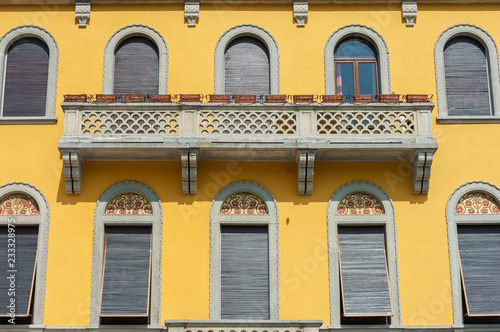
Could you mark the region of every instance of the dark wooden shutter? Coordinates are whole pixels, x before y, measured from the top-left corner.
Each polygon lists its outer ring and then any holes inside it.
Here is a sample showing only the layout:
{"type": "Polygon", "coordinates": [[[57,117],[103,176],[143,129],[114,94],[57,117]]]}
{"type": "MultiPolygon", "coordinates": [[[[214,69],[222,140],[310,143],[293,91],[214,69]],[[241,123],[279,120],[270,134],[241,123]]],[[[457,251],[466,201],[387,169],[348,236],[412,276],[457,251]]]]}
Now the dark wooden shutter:
{"type": "Polygon", "coordinates": [[[158,94],[159,90],[159,54],[157,46],[153,42],[146,38],[142,37],[131,37],[122,42],[118,47],[115,53],[114,94],[158,94]]]}
{"type": "Polygon", "coordinates": [[[268,234],[267,226],[221,226],[221,319],[270,319],[269,287],[269,267],[268,234]]]}
{"type": "Polygon", "coordinates": [[[241,37],[231,42],[227,47],[225,53],[225,94],[270,94],[270,73],[269,56],[268,51],[265,45],[257,39],[249,37],[241,37]]]}
{"type": "Polygon", "coordinates": [[[344,313],[345,316],[391,316],[392,312],[385,250],[384,231],[384,227],[339,227],[339,249],[343,303],[344,313]]]}
{"type": "Polygon", "coordinates": [[[488,67],[488,62],[484,47],[477,41],[469,37],[458,37],[449,41],[446,45],[444,51],[445,74],[447,98],[448,115],[491,115],[488,67]]]}
{"type": "Polygon", "coordinates": [[[151,227],[137,227],[107,226],[106,232],[104,270],[102,290],[101,312],[101,316],[120,316],[137,317],[149,315],[150,262],[151,258],[151,227]]]}
{"type": "Polygon", "coordinates": [[[8,50],[7,55],[5,78],[5,84],[3,106],[3,116],[45,116],[46,112],[46,100],[48,76],[49,51],[47,45],[41,40],[34,38],[22,38],[11,45],[8,50]]]}
{"type": "Polygon", "coordinates": [[[14,228],[15,232],[10,234],[15,234],[15,238],[9,237],[9,233],[6,226],[1,226],[0,232],[0,315],[8,315],[11,298],[15,299],[15,312],[16,316],[27,316],[30,312],[34,283],[36,264],[36,260],[38,233],[38,226],[18,226],[14,228]],[[15,278],[14,283],[14,294],[9,294],[12,290],[9,278],[13,274],[15,278]],[[8,259],[12,257],[7,255],[10,253],[15,255],[15,262],[8,259]],[[9,239],[15,239],[15,242],[9,241],[9,239]],[[9,252],[9,249],[15,250],[9,252]],[[12,244],[16,245],[13,248],[12,244]]]}
{"type": "Polygon", "coordinates": [[[479,316],[500,315],[500,226],[458,226],[458,238],[462,277],[465,299],[467,306],[467,312],[469,316],[479,316]]]}

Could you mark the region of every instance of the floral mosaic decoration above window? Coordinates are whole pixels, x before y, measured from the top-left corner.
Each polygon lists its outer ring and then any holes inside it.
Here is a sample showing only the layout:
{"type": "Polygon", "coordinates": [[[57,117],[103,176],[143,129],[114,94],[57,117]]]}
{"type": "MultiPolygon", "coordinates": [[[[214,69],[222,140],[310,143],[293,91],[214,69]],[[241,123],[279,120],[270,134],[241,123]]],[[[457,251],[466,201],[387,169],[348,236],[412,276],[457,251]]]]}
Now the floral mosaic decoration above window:
{"type": "Polygon", "coordinates": [[[0,202],[0,215],[40,215],[39,208],[36,202],[31,196],[21,193],[16,193],[5,196],[0,202]]]}
{"type": "Polygon", "coordinates": [[[109,202],[106,208],[106,214],[152,214],[152,205],[147,199],[140,195],[135,193],[125,193],[117,196],[109,202]]]}
{"type": "Polygon", "coordinates": [[[227,198],[223,203],[221,209],[221,214],[268,214],[267,206],[261,198],[251,193],[245,192],[239,192],[227,198]]]}
{"type": "Polygon", "coordinates": [[[473,192],[463,195],[457,204],[455,212],[458,214],[496,214],[500,213],[498,205],[494,198],[493,198],[487,194],[480,192],[473,192]]]}
{"type": "Polygon", "coordinates": [[[373,196],[366,193],[359,193],[353,193],[346,196],[340,201],[337,210],[337,214],[347,215],[348,214],[383,214],[384,212],[383,206],[379,200],[373,196]]]}

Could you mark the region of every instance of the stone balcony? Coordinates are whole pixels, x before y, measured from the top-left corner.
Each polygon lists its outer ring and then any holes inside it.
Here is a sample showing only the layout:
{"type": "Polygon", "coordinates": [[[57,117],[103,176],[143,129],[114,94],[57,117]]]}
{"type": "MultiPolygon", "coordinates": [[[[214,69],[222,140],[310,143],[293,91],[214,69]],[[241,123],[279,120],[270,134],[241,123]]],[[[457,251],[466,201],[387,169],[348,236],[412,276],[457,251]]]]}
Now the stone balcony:
{"type": "Polygon", "coordinates": [[[432,135],[431,112],[435,104],[429,102],[411,103],[269,103],[261,102],[242,104],[233,102],[223,103],[211,103],[195,102],[125,103],[119,102],[105,103],[91,102],[65,102],[61,104],[65,114],[63,135],[57,145],[63,157],[67,194],[77,194],[81,192],[82,164],[88,160],[180,160],[182,164],[183,193],[196,194],[197,162],[201,160],[294,161],[298,163],[298,194],[312,194],[315,161],[367,161],[406,160],[413,165],[413,192],[418,195],[427,193],[433,154],[438,146],[436,140],[432,135]]]}

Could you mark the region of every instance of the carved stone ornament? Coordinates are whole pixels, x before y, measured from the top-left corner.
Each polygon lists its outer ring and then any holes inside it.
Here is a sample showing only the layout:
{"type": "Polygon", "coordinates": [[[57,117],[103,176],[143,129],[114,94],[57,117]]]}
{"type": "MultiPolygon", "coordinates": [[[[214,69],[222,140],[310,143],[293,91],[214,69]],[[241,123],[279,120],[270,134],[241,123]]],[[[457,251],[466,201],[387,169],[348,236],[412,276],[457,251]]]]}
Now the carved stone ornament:
{"type": "Polygon", "coordinates": [[[305,26],[305,22],[308,17],[308,2],[295,2],[293,3],[294,17],[297,23],[297,27],[303,27],[305,26]]]}
{"type": "Polygon", "coordinates": [[[228,197],[222,204],[220,214],[268,214],[267,206],[263,200],[259,197],[251,193],[247,192],[239,192],[228,197]]]}
{"type": "Polygon", "coordinates": [[[417,1],[403,1],[402,4],[402,16],[405,20],[407,26],[414,26],[414,22],[417,16],[417,1]]]}
{"type": "Polygon", "coordinates": [[[339,203],[337,210],[337,214],[343,215],[352,214],[384,214],[384,210],[382,205],[380,201],[375,197],[369,194],[361,192],[358,192],[349,194],[342,199],[339,203]]]}
{"type": "Polygon", "coordinates": [[[184,7],[185,13],[185,17],[188,22],[188,27],[192,27],[196,26],[196,21],[198,20],[199,16],[199,2],[185,2],[185,9],[184,7]]]}
{"type": "Polygon", "coordinates": [[[298,194],[312,194],[313,190],[314,170],[315,154],[315,150],[300,150],[297,157],[298,171],[298,194]]]}
{"type": "Polygon", "coordinates": [[[150,202],[144,197],[138,194],[134,193],[125,193],[117,196],[111,200],[108,204],[106,208],[106,214],[152,214],[152,206],[150,202]]]}
{"type": "Polygon", "coordinates": [[[455,212],[457,214],[499,214],[500,210],[498,204],[493,197],[487,194],[480,192],[472,192],[468,193],[461,197],[457,204],[455,212]]]}
{"type": "Polygon", "coordinates": [[[76,2],[75,7],[75,17],[78,21],[80,29],[86,27],[90,18],[91,7],[91,3],[89,2],[76,2]]]}
{"type": "Polygon", "coordinates": [[[35,200],[30,196],[23,193],[14,193],[6,196],[0,200],[0,215],[40,215],[39,208],[35,200]]]}

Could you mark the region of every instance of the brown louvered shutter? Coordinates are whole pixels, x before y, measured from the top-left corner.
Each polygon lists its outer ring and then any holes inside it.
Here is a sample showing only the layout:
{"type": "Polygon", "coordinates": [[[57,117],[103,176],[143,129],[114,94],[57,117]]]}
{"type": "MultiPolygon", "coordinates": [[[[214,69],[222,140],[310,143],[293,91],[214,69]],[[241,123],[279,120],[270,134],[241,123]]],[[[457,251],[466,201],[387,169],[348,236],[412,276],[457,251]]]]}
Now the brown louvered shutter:
{"type": "Polygon", "coordinates": [[[269,56],[268,51],[265,45],[257,39],[249,37],[241,37],[231,42],[227,47],[225,53],[225,94],[270,94],[270,73],[269,56]]]}
{"type": "Polygon", "coordinates": [[[471,115],[491,115],[488,67],[487,59],[484,47],[477,41],[469,37],[458,37],[449,41],[444,48],[444,57],[448,115],[452,116],[471,115]]]}
{"type": "Polygon", "coordinates": [[[117,48],[115,55],[114,90],[114,94],[157,94],[159,91],[159,54],[157,46],[153,42],[146,38],[142,37],[131,37],[122,42],[117,48]]]}
{"type": "Polygon", "coordinates": [[[5,84],[3,106],[3,116],[45,116],[48,74],[49,52],[47,45],[38,38],[23,38],[13,43],[8,49],[5,74],[5,84]]]}

